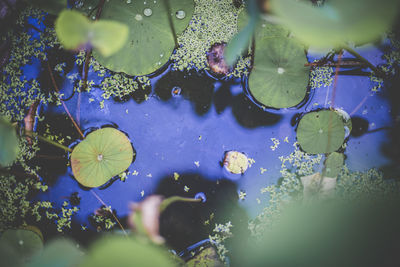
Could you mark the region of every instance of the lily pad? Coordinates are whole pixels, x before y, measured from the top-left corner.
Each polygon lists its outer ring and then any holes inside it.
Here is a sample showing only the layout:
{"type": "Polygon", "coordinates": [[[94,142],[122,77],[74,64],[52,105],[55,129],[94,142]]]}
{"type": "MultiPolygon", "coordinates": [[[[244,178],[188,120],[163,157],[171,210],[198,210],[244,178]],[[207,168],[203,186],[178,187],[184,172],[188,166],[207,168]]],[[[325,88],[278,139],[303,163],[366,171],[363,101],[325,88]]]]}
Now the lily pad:
{"type": "Polygon", "coordinates": [[[334,152],[340,148],[344,142],[345,132],[344,124],[342,118],[334,111],[326,110],[317,111],[308,113],[301,118],[297,130],[297,139],[302,149],[306,152],[311,154],[328,153],[334,152]]]}
{"type": "Polygon", "coordinates": [[[41,238],[38,234],[34,232],[29,230],[19,229],[10,229],[1,234],[0,240],[0,244],[4,244],[10,248],[10,250],[14,251],[18,257],[22,259],[22,261],[27,261],[36,253],[42,250],[43,246],[43,242],[41,238]]]}
{"type": "Polygon", "coordinates": [[[170,255],[166,248],[164,249],[161,247],[145,241],[142,242],[136,239],[124,237],[111,236],[111,237],[104,238],[94,244],[87,255],[84,261],[80,266],[84,267],[129,266],[159,266],[168,267],[176,266],[170,255]]]}
{"type": "Polygon", "coordinates": [[[15,129],[6,119],[0,116],[0,165],[3,166],[8,166],[12,164],[12,163],[17,157],[19,150],[19,145],[18,147],[19,141],[15,129]]]}
{"type": "Polygon", "coordinates": [[[66,49],[79,49],[87,46],[92,47],[106,57],[118,51],[126,42],[128,35],[128,27],[120,22],[104,20],[93,22],[79,12],[71,10],[64,10],[59,16],[55,24],[56,33],[61,42],[66,49]]]}
{"type": "Polygon", "coordinates": [[[344,154],[336,152],[334,152],[330,154],[329,155],[326,159],[325,163],[324,176],[333,178],[337,177],[340,171],[342,170],[344,162],[344,154]]]}
{"type": "Polygon", "coordinates": [[[193,0],[169,0],[171,11],[169,15],[166,8],[166,0],[159,0],[157,1],[115,1],[105,2],[100,19],[109,19],[121,22],[129,26],[129,37],[123,48],[113,55],[109,57],[105,57],[98,52],[94,52],[94,56],[102,65],[111,70],[117,72],[123,72],[130,75],[144,75],[149,74],[158,69],[167,62],[175,47],[173,35],[170,27],[169,18],[172,20],[176,33],[179,34],[186,28],[192,16],[194,9],[194,4],[193,0]]]}
{"type": "Polygon", "coordinates": [[[126,170],[132,162],[134,155],[133,149],[129,140],[125,134],[113,128],[103,128],[90,133],[86,137],[86,138],[75,147],[71,155],[71,165],[73,173],[77,181],[84,186],[89,187],[97,187],[104,184],[115,176],[126,170]]]}
{"type": "Polygon", "coordinates": [[[274,108],[286,108],[298,105],[305,97],[309,80],[309,69],[303,65],[308,62],[303,47],[296,40],[286,37],[271,37],[267,34],[255,41],[255,46],[254,65],[249,78],[249,89],[254,98],[263,105],[274,108]]]}
{"type": "Polygon", "coordinates": [[[395,0],[384,0],[380,1],[372,0],[354,0],[350,1],[344,0],[327,1],[320,7],[313,6],[310,1],[284,0],[272,0],[270,4],[272,12],[279,16],[283,24],[293,31],[297,38],[301,39],[304,43],[323,48],[341,46],[349,41],[359,44],[370,42],[380,38],[383,33],[389,29],[399,11],[399,1],[395,0]]]}

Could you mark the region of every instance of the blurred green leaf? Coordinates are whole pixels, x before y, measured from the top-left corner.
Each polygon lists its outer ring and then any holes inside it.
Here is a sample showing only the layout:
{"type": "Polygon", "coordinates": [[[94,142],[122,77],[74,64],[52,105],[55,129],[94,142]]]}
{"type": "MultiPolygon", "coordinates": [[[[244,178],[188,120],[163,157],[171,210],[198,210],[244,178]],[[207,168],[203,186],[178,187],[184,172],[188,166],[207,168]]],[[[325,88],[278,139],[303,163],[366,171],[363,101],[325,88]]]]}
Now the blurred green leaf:
{"type": "Polygon", "coordinates": [[[112,21],[107,21],[101,20],[93,23],[92,28],[93,34],[90,41],[93,46],[104,56],[107,57],[113,54],[122,48],[128,38],[129,28],[125,25],[118,22],[112,21]]]}
{"type": "Polygon", "coordinates": [[[93,46],[94,49],[100,52],[103,56],[107,57],[120,50],[127,40],[129,30],[127,26],[118,22],[104,20],[92,22],[83,15],[76,11],[68,10],[64,10],[59,16],[55,24],[57,35],[63,45],[67,49],[81,49],[88,45],[93,46]]]}
{"type": "Polygon", "coordinates": [[[244,13],[248,14],[247,18],[248,18],[246,26],[239,30],[239,31],[229,42],[224,51],[224,58],[227,65],[232,66],[236,63],[237,60],[248,47],[253,35],[260,16],[258,9],[256,6],[255,0],[250,0],[248,3],[247,12],[243,11],[240,13],[244,13]]]}
{"type": "Polygon", "coordinates": [[[307,113],[300,120],[297,130],[297,139],[302,149],[306,152],[311,154],[330,153],[339,149],[343,145],[345,134],[344,124],[342,119],[335,111],[325,110],[307,113]]]}
{"type": "Polygon", "coordinates": [[[3,244],[9,247],[10,250],[14,251],[17,256],[24,262],[29,261],[34,254],[40,252],[43,247],[43,242],[41,238],[38,234],[34,232],[29,230],[19,229],[10,229],[1,234],[0,240],[0,244],[3,244]]]}
{"type": "Polygon", "coordinates": [[[383,0],[379,1],[373,0],[345,0],[325,1],[324,5],[317,7],[312,5],[310,1],[282,0],[270,0],[271,11],[280,17],[282,23],[292,30],[296,37],[305,43],[313,46],[322,48],[339,47],[350,41],[356,44],[362,44],[379,39],[383,33],[389,29],[399,11],[399,0],[383,0]]]}
{"type": "Polygon", "coordinates": [[[84,46],[89,42],[89,34],[91,26],[90,25],[89,19],[84,16],[78,12],[70,10],[64,10],[58,17],[55,23],[55,28],[57,35],[63,46],[67,49],[79,49],[84,46]]]}
{"type": "Polygon", "coordinates": [[[102,128],[89,133],[84,140],[79,143],[73,150],[71,154],[71,166],[74,176],[79,183],[87,187],[97,187],[103,185],[113,177],[126,170],[132,162],[134,156],[134,152],[130,141],[124,133],[113,128],[102,128]]]}
{"type": "Polygon", "coordinates": [[[12,126],[10,122],[9,122],[4,118],[0,116],[0,165],[3,166],[7,166],[11,165],[13,161],[15,161],[19,152],[19,141],[18,137],[16,133],[15,127],[12,126]]]}
{"type": "Polygon", "coordinates": [[[46,245],[41,253],[32,258],[32,259],[26,267],[73,267],[77,266],[82,260],[84,256],[84,253],[78,249],[76,244],[71,241],[64,239],[59,239],[50,242],[46,245]]]}
{"type": "Polygon", "coordinates": [[[133,266],[148,267],[158,266],[167,267],[176,266],[173,261],[166,248],[161,247],[145,241],[142,242],[136,239],[124,237],[111,236],[102,239],[98,241],[91,247],[87,256],[80,266],[83,267],[108,267],[112,266],[125,267],[133,266]]]}

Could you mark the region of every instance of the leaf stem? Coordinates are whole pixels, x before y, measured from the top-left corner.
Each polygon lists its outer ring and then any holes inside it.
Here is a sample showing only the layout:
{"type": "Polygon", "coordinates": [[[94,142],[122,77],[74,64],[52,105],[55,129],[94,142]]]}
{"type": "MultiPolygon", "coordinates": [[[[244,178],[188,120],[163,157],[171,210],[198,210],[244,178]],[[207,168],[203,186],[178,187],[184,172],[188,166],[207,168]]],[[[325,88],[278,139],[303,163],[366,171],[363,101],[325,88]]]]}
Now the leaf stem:
{"type": "Polygon", "coordinates": [[[161,213],[171,204],[178,201],[187,202],[200,202],[203,200],[200,198],[189,198],[178,196],[174,196],[167,198],[163,200],[160,206],[160,213],[161,213]]]}
{"type": "Polygon", "coordinates": [[[375,74],[376,75],[380,77],[384,77],[385,75],[375,66],[365,58],[362,56],[360,54],[350,47],[346,45],[345,44],[343,48],[359,60],[370,68],[375,74]]]}
{"type": "MultiPolygon", "coordinates": [[[[76,123],[69,111],[66,105],[63,100],[60,99],[61,102],[68,116],[79,134],[82,138],[83,139],[85,138],[82,132],[79,127],[76,123]]],[[[49,61],[47,61],[47,65],[50,76],[55,90],[56,90],[57,93],[59,93],[59,90],[55,81],[50,65],[49,61]]]]}
{"type": "Polygon", "coordinates": [[[72,149],[57,142],[51,140],[36,133],[31,131],[26,131],[25,134],[30,137],[36,137],[40,140],[49,144],[55,146],[64,150],[67,152],[72,152],[72,149]]]}

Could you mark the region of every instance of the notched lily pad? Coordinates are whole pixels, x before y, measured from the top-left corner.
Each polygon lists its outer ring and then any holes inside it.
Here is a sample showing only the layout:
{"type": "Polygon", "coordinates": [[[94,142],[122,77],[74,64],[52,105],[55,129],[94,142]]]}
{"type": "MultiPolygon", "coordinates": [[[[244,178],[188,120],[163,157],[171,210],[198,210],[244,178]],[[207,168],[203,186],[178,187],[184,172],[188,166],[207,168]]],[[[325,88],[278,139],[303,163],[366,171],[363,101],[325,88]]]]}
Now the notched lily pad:
{"type": "Polygon", "coordinates": [[[131,143],[125,134],[113,128],[104,128],[94,131],[87,135],[85,139],[76,146],[71,154],[71,165],[73,173],[77,181],[84,186],[89,187],[98,187],[104,184],[114,177],[127,169],[133,161],[134,153],[131,143]]]}
{"type": "Polygon", "coordinates": [[[169,0],[172,14],[168,14],[165,3],[166,0],[158,0],[156,1],[116,1],[105,2],[102,12],[101,19],[109,19],[121,22],[129,26],[129,37],[123,48],[113,55],[109,57],[105,57],[97,52],[94,53],[94,57],[103,65],[110,70],[117,72],[123,72],[130,75],[144,75],[152,73],[168,62],[170,56],[174,49],[175,44],[169,21],[169,16],[171,19],[175,28],[176,34],[180,34],[187,26],[192,16],[194,9],[194,4],[193,0],[169,0]]]}
{"type": "Polygon", "coordinates": [[[249,78],[249,89],[254,98],[263,105],[274,108],[286,108],[296,106],[305,98],[309,79],[309,69],[304,66],[307,61],[303,46],[299,44],[296,40],[286,37],[270,37],[267,35],[256,40],[256,44],[253,68],[249,78]]]}
{"type": "Polygon", "coordinates": [[[308,113],[301,118],[297,130],[297,139],[302,149],[306,152],[311,154],[330,153],[339,149],[343,144],[345,136],[345,130],[343,120],[335,111],[326,110],[317,111],[308,113]]]}

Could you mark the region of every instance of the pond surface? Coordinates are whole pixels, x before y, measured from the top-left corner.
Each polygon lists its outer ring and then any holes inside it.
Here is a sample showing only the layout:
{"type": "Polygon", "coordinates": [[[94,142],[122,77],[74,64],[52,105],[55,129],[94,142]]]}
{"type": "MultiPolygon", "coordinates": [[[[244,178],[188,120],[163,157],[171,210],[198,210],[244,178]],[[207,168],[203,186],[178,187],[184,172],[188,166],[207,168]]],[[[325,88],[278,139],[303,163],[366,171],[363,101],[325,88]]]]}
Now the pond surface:
{"type": "MultiPolygon", "coordinates": [[[[146,97],[142,95],[139,102],[131,98],[125,101],[103,100],[101,90],[93,87],[90,92],[76,93],[72,99],[65,102],[72,115],[79,122],[81,129],[86,130],[107,125],[113,125],[128,135],[137,153],[125,181],[117,180],[104,189],[92,189],[102,200],[116,210],[118,216],[126,216],[129,212],[129,202],[139,201],[149,195],[156,193],[171,194],[162,189],[159,184],[168,183],[174,184],[175,192],[185,196],[192,197],[200,191],[207,191],[196,181],[191,181],[189,177],[200,177],[205,179],[208,186],[218,185],[222,180],[229,180],[236,185],[237,194],[236,199],[252,218],[264,207],[259,202],[265,199],[259,189],[275,183],[280,176],[281,162],[278,157],[289,155],[294,149],[293,144],[296,140],[295,126],[293,122],[298,114],[321,108],[328,108],[332,98],[333,86],[312,89],[309,100],[302,107],[282,110],[263,110],[252,102],[243,92],[241,80],[218,81],[204,74],[175,72],[168,69],[161,74],[151,79],[152,91],[146,97]],[[242,152],[247,155],[252,164],[244,174],[232,174],[225,170],[221,165],[225,152],[232,150],[242,152]],[[274,144],[274,140],[278,140],[279,144],[274,144]],[[237,198],[242,191],[241,199],[237,198]]],[[[343,109],[354,118],[353,127],[356,136],[350,136],[345,153],[347,157],[346,163],[351,170],[364,170],[374,167],[379,167],[390,162],[381,152],[381,145],[387,138],[385,128],[391,124],[390,107],[386,99],[370,90],[374,85],[368,76],[339,75],[334,106],[343,109]]],[[[69,167],[63,170],[58,169],[52,183],[51,189],[39,196],[40,199],[54,202],[61,206],[66,197],[76,191],[81,198],[80,210],[74,217],[78,224],[88,225],[88,216],[101,206],[97,198],[88,190],[79,186],[69,167]]],[[[41,112],[50,120],[38,123],[64,124],[58,119],[66,117],[62,105],[43,107],[41,112]]],[[[380,63],[381,53],[379,49],[369,46],[358,50],[373,63],[380,63]]],[[[72,86],[67,81],[62,89],[66,96],[71,94],[72,86]]],[[[92,71],[88,79],[99,80],[92,71]]],[[[53,172],[51,165],[45,165],[49,172],[53,172]]],[[[343,57],[352,57],[345,53],[343,57]]],[[[216,193],[211,189],[210,194],[216,193]]]]}

